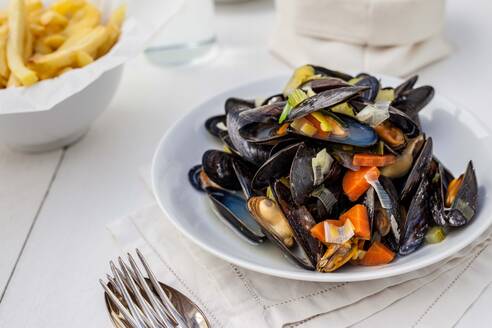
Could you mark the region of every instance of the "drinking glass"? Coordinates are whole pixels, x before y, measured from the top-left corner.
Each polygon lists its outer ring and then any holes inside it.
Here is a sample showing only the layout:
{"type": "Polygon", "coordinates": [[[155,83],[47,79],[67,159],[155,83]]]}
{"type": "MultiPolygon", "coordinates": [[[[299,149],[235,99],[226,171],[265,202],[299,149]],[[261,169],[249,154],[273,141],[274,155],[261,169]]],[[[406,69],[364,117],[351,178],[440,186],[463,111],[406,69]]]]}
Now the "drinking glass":
{"type": "Polygon", "coordinates": [[[184,3],[179,11],[162,29],[156,36],[145,51],[147,56],[151,61],[160,65],[177,65],[191,62],[203,57],[210,53],[216,43],[216,36],[213,22],[214,14],[214,0],[183,0],[184,3]]]}

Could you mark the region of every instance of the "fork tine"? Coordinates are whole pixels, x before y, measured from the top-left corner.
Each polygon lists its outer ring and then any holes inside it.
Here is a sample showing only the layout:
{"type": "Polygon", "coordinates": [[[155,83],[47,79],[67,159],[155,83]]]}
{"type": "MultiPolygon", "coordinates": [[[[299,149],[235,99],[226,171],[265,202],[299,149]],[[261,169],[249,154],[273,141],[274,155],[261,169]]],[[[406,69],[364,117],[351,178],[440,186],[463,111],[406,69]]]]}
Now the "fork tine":
{"type": "Polygon", "coordinates": [[[151,311],[150,307],[144,299],[141,293],[139,288],[136,283],[133,279],[128,267],[120,257],[118,260],[121,267],[130,285],[130,289],[136,298],[139,307],[142,311],[144,315],[144,320],[145,318],[148,320],[147,324],[152,328],[157,328],[157,326],[160,323],[156,321],[155,315],[151,311]]]}
{"type": "Polygon", "coordinates": [[[175,326],[176,322],[171,322],[172,318],[171,314],[167,310],[157,298],[154,293],[149,286],[132,256],[128,253],[129,262],[135,274],[140,282],[154,309],[156,313],[162,324],[168,325],[175,326]]]}
{"type": "Polygon", "coordinates": [[[154,287],[164,306],[168,309],[171,314],[173,319],[177,323],[179,328],[184,328],[188,327],[188,325],[180,313],[176,309],[166,294],[163,290],[149,266],[146,260],[138,248],[136,252],[146,271],[148,276],[152,283],[154,287]]]}
{"type": "Polygon", "coordinates": [[[98,279],[101,285],[110,299],[112,303],[116,306],[127,322],[129,322],[134,328],[138,328],[141,326],[135,320],[118,298],[104,282],[102,279],[98,279]]]}
{"type": "Polygon", "coordinates": [[[128,305],[130,312],[137,323],[137,328],[148,328],[146,323],[141,314],[135,305],[128,292],[124,285],[123,278],[118,271],[114,263],[110,260],[110,266],[113,273],[116,281],[121,292],[125,300],[128,305]]]}

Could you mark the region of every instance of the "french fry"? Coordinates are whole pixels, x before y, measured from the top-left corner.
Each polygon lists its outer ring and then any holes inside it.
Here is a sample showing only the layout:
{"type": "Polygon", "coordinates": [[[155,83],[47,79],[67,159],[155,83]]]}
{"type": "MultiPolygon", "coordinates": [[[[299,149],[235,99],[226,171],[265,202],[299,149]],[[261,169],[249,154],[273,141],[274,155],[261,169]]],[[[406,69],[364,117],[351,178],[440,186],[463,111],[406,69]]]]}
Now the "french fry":
{"type": "Polygon", "coordinates": [[[126,14],[126,5],[122,5],[113,11],[110,17],[107,25],[109,34],[107,41],[102,45],[98,51],[98,57],[105,55],[114,45],[117,41],[120,35],[121,27],[125,18],[126,14]]]}
{"type": "Polygon", "coordinates": [[[8,65],[12,73],[19,81],[22,85],[27,86],[31,85],[38,81],[38,78],[35,72],[27,68],[24,62],[23,58],[24,38],[27,25],[26,24],[26,14],[25,5],[23,0],[11,0],[9,8],[8,17],[9,36],[7,43],[7,59],[8,65]]]}
{"type": "Polygon", "coordinates": [[[7,12],[4,10],[0,10],[0,24],[3,24],[7,22],[7,12]]]}
{"type": "Polygon", "coordinates": [[[51,34],[53,35],[49,35],[43,38],[42,41],[44,44],[52,49],[57,49],[65,42],[66,38],[66,37],[60,34],[51,34]]]}
{"type": "Polygon", "coordinates": [[[34,12],[35,11],[42,10],[44,6],[41,0],[25,0],[25,6],[28,13],[34,12]]]}
{"type": "Polygon", "coordinates": [[[32,59],[37,71],[44,72],[55,72],[65,67],[73,65],[76,60],[76,56],[77,52],[85,52],[92,56],[96,53],[98,48],[105,42],[108,37],[108,31],[106,27],[102,26],[98,26],[92,30],[85,36],[71,46],[65,49],[59,50],[47,55],[35,56],[32,59]]]}
{"type": "Polygon", "coordinates": [[[29,28],[32,34],[37,37],[43,35],[45,32],[45,27],[36,23],[30,23],[30,24],[29,28]]]}
{"type": "Polygon", "coordinates": [[[73,68],[71,67],[65,67],[65,68],[59,71],[58,74],[59,75],[61,75],[68,72],[73,70],[73,68]]]}
{"type": "Polygon", "coordinates": [[[69,22],[63,33],[68,36],[72,35],[82,28],[91,28],[96,27],[99,23],[100,25],[101,15],[98,9],[94,5],[90,4],[86,4],[85,6],[77,11],[73,17],[69,22]]]}
{"type": "Polygon", "coordinates": [[[7,80],[9,76],[9,70],[7,62],[6,52],[6,48],[8,35],[8,29],[7,25],[2,25],[0,28],[0,76],[5,80],[7,80]]]}
{"type": "Polygon", "coordinates": [[[93,28],[83,27],[74,32],[74,33],[67,38],[65,42],[61,45],[59,49],[61,50],[66,49],[77,43],[82,38],[86,36],[92,29],[93,28]]]}
{"type": "Polygon", "coordinates": [[[94,61],[93,57],[88,54],[87,52],[83,51],[77,51],[75,54],[76,61],[76,65],[81,68],[93,62],[94,61]]]}
{"type": "Polygon", "coordinates": [[[58,0],[51,5],[51,9],[63,15],[71,15],[84,6],[85,2],[84,0],[58,0]]]}
{"type": "Polygon", "coordinates": [[[52,25],[58,26],[62,28],[65,28],[69,22],[69,20],[64,16],[52,10],[47,10],[49,11],[46,11],[41,15],[39,20],[40,24],[45,26],[52,25]]]}
{"type": "Polygon", "coordinates": [[[45,44],[44,39],[37,39],[35,42],[34,46],[34,50],[36,54],[44,55],[49,54],[53,52],[53,49],[47,45],[45,44]]]}
{"type": "Polygon", "coordinates": [[[10,74],[9,79],[8,79],[6,87],[8,88],[15,87],[20,87],[21,85],[20,81],[18,80],[14,74],[10,74]]]}
{"type": "Polygon", "coordinates": [[[27,62],[31,56],[33,51],[33,48],[34,38],[30,30],[31,29],[25,29],[24,46],[23,52],[23,56],[24,62],[27,62]]]}

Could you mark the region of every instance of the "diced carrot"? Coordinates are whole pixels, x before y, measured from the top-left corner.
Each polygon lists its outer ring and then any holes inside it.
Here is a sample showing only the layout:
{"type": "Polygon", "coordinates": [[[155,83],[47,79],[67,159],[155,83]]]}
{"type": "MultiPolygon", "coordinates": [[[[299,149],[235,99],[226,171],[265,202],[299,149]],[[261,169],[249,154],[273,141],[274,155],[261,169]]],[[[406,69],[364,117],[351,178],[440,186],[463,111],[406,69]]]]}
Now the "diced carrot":
{"type": "Polygon", "coordinates": [[[278,129],[277,134],[279,135],[283,135],[287,134],[287,130],[289,126],[289,123],[285,123],[278,129]]]}
{"type": "Polygon", "coordinates": [[[342,187],[345,194],[346,194],[350,201],[354,202],[361,196],[369,189],[370,185],[366,179],[366,177],[376,181],[379,177],[380,173],[377,167],[363,167],[357,171],[347,171],[343,179],[342,183],[342,187]]]}
{"type": "Polygon", "coordinates": [[[317,119],[310,115],[306,115],[308,116],[303,117],[307,120],[317,129],[316,136],[318,138],[327,138],[330,134],[330,132],[324,132],[321,128],[321,124],[317,119]]]}
{"type": "Polygon", "coordinates": [[[379,241],[375,241],[370,247],[362,259],[359,263],[366,266],[372,266],[381,265],[389,263],[394,259],[395,255],[396,254],[379,241]]]}
{"type": "Polygon", "coordinates": [[[354,154],[353,159],[353,166],[370,166],[383,167],[392,164],[396,161],[396,156],[391,154],[381,155],[371,154],[367,154],[357,153],[359,154],[354,154]]]}
{"type": "Polygon", "coordinates": [[[357,204],[347,211],[341,215],[339,220],[343,223],[348,219],[353,223],[355,235],[361,239],[369,240],[371,236],[367,208],[361,204],[357,204]]]}
{"type": "Polygon", "coordinates": [[[312,236],[317,239],[323,242],[325,241],[325,231],[324,226],[325,228],[325,222],[327,222],[336,226],[342,226],[343,224],[344,223],[338,220],[325,220],[313,226],[310,230],[312,236]]]}

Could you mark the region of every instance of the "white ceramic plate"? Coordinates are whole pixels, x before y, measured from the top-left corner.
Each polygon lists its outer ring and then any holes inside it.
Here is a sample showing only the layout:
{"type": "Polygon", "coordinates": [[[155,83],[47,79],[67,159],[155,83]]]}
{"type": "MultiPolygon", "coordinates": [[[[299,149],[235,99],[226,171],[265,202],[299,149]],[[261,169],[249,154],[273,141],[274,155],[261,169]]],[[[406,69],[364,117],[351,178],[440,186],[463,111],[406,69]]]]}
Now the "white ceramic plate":
{"type": "MultiPolygon", "coordinates": [[[[480,206],[479,213],[469,225],[450,234],[442,243],[435,245],[428,245],[405,257],[400,258],[388,265],[376,267],[365,267],[348,265],[333,273],[321,273],[308,271],[300,268],[283,257],[278,249],[270,243],[254,246],[239,237],[212,213],[205,195],[194,190],[188,182],[188,170],[194,165],[200,163],[203,151],[222,146],[207,133],[203,126],[205,120],[209,117],[223,112],[224,102],[230,96],[249,98],[277,93],[282,89],[288,76],[259,81],[237,88],[216,96],[192,110],[172,127],[161,140],[154,157],[152,175],[154,192],[160,206],[168,218],[185,236],[207,251],[225,260],[242,267],[269,275],[298,280],[333,282],[370,280],[402,274],[428,266],[450,256],[469,244],[481,235],[491,223],[492,204],[491,197],[487,192],[492,189],[492,175],[487,173],[492,162],[490,147],[492,138],[484,125],[469,112],[458,108],[442,96],[437,95],[434,99],[423,111],[421,117],[424,131],[434,139],[434,152],[456,175],[464,170],[469,159],[474,161],[480,188],[480,206]]],[[[387,77],[381,77],[384,86],[399,84],[399,80],[387,77]]]]}

